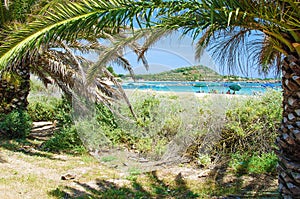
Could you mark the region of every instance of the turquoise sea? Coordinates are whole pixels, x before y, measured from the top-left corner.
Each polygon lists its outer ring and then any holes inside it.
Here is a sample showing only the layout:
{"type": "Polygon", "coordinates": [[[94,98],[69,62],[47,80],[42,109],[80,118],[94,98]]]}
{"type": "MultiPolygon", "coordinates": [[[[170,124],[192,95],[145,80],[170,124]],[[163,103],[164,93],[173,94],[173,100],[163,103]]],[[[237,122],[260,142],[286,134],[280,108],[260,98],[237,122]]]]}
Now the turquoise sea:
{"type": "MultiPolygon", "coordinates": [[[[125,89],[151,90],[158,91],[184,92],[189,92],[214,93],[212,92],[219,93],[225,93],[229,90],[229,86],[233,84],[237,84],[242,88],[238,91],[236,91],[236,94],[245,95],[254,95],[264,93],[268,89],[272,89],[281,90],[281,82],[275,83],[251,82],[198,82],[166,81],[143,81],[141,82],[124,82],[121,86],[125,89]]],[[[233,92],[231,89],[231,93],[233,92]]]]}

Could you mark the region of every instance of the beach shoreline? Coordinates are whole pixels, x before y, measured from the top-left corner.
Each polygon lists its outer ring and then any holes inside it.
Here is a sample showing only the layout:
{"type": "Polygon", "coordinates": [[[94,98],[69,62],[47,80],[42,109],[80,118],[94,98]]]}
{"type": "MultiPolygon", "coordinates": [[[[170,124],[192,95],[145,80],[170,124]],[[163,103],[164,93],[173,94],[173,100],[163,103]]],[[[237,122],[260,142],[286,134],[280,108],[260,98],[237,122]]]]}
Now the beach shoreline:
{"type": "Polygon", "coordinates": [[[258,97],[255,95],[247,95],[235,94],[217,93],[206,93],[188,92],[183,92],[165,91],[158,91],[150,89],[145,90],[135,89],[124,89],[125,92],[127,96],[129,96],[135,93],[146,93],[162,95],[175,95],[183,97],[185,96],[189,97],[194,96],[198,98],[215,97],[224,97],[228,98],[253,97],[258,97]]]}

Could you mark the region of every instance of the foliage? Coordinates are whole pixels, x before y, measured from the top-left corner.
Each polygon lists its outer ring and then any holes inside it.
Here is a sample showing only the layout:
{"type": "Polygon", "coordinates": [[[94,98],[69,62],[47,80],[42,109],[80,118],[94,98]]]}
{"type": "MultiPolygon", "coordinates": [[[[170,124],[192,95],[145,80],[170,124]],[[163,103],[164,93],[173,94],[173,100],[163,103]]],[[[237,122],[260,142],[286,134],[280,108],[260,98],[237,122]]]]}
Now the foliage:
{"type": "Polygon", "coordinates": [[[115,120],[115,118],[112,112],[104,105],[99,103],[100,104],[96,104],[96,118],[100,125],[106,128],[113,129],[117,128],[117,124],[115,120]]]}
{"type": "Polygon", "coordinates": [[[41,96],[43,97],[36,97],[33,99],[29,101],[28,110],[29,115],[30,115],[32,120],[36,122],[41,121],[54,121],[58,112],[58,106],[61,102],[62,103],[60,99],[51,97],[45,97],[41,96]]]}
{"type": "Polygon", "coordinates": [[[135,77],[137,79],[142,79],[148,81],[186,81],[207,80],[214,80],[222,78],[218,73],[209,68],[205,66],[199,65],[201,66],[197,66],[185,67],[179,68],[165,72],[163,72],[155,74],[146,74],[142,75],[140,74],[136,74],[135,77]]]}
{"type": "Polygon", "coordinates": [[[30,102],[28,108],[28,112],[31,117],[33,121],[54,121],[56,120],[59,126],[63,126],[72,124],[71,107],[71,103],[64,95],[61,99],[54,97],[45,96],[42,96],[38,97],[30,98],[30,102]]]}
{"type": "Polygon", "coordinates": [[[39,101],[35,102],[30,106],[31,108],[32,117],[36,119],[41,119],[43,120],[48,119],[53,121],[56,120],[59,128],[50,139],[44,142],[42,148],[44,150],[55,152],[81,153],[86,151],[81,140],[79,136],[76,128],[72,121],[71,102],[67,100],[64,96],[62,99],[57,99],[47,100],[45,104],[43,101],[39,101]],[[45,113],[45,115],[42,114],[45,113]]]}
{"type": "Polygon", "coordinates": [[[23,138],[27,136],[30,132],[32,125],[32,121],[29,114],[24,110],[15,110],[10,113],[6,115],[7,114],[1,114],[0,117],[0,134],[2,134],[10,138],[23,138]]]}
{"type": "MultiPolygon", "coordinates": [[[[260,97],[235,98],[229,99],[225,96],[217,95],[213,95],[208,98],[196,99],[183,99],[179,96],[168,96],[144,93],[142,96],[138,94],[130,96],[131,101],[136,114],[137,119],[135,123],[131,123],[115,115],[108,109],[104,106],[98,104],[97,120],[103,133],[110,141],[113,146],[123,145],[145,154],[152,154],[153,157],[161,156],[167,151],[169,142],[186,137],[193,136],[194,141],[188,144],[188,153],[190,158],[196,160],[199,165],[207,166],[218,156],[238,151],[247,153],[255,151],[259,154],[269,152],[274,145],[274,141],[281,114],[280,106],[281,102],[281,96],[280,92],[270,90],[264,95],[260,97]]],[[[129,117],[129,112],[125,107],[116,108],[121,113],[129,117]]],[[[179,149],[184,146],[178,145],[176,150],[179,149]]]]}
{"type": "Polygon", "coordinates": [[[101,105],[97,105],[96,119],[99,126],[95,125],[91,128],[86,127],[92,123],[92,119],[89,119],[84,123],[79,124],[80,132],[89,132],[87,133],[81,133],[85,144],[92,148],[101,146],[105,142],[110,146],[124,146],[139,152],[144,155],[155,159],[171,155],[176,156],[181,156],[188,146],[194,145],[193,140],[195,136],[205,137],[207,135],[212,134],[222,127],[222,121],[224,121],[225,111],[228,107],[230,103],[222,95],[211,96],[216,99],[205,98],[200,100],[192,95],[183,96],[170,94],[170,95],[154,93],[136,92],[129,96],[131,103],[136,115],[136,121],[132,116],[126,105],[122,103],[114,104],[111,108],[119,113],[115,114],[105,106],[101,105]],[[172,149],[174,146],[176,149],[172,149]]]}
{"type": "MultiPolygon", "coordinates": [[[[37,53],[35,49],[58,40],[71,42],[77,39],[87,38],[109,28],[116,30],[121,26],[126,26],[143,28],[151,26],[161,35],[152,36],[146,43],[143,49],[147,50],[150,46],[165,34],[175,30],[181,30],[182,35],[190,35],[194,40],[198,39],[197,46],[197,58],[201,55],[203,49],[211,44],[216,52],[216,57],[228,63],[232,63],[231,67],[237,66],[247,52],[263,66],[262,71],[268,71],[268,66],[273,66],[282,59],[282,55],[294,54],[299,57],[299,46],[291,44],[299,40],[298,31],[299,33],[298,6],[293,0],[289,0],[284,3],[269,1],[242,1],[232,0],[228,2],[219,0],[215,1],[185,1],[181,0],[173,1],[138,1],[126,0],[94,1],[90,0],[81,2],[53,3],[36,17],[34,22],[28,24],[20,29],[11,31],[0,51],[1,56],[0,63],[1,68],[6,67],[10,64],[19,60],[28,52],[37,53]],[[247,37],[253,34],[252,30],[259,31],[261,37],[255,37],[255,42],[247,37]],[[289,13],[284,15],[281,13],[289,13]],[[240,59],[236,59],[240,55],[240,59]]],[[[111,49],[115,52],[120,50],[120,46],[111,49]]],[[[136,35],[128,40],[139,39],[136,35]]],[[[123,40],[122,47],[127,42],[123,40]]]]}
{"type": "Polygon", "coordinates": [[[115,72],[113,67],[112,66],[108,66],[107,69],[115,78],[117,75],[115,72]]]}
{"type": "Polygon", "coordinates": [[[59,131],[55,132],[52,138],[43,143],[42,148],[43,150],[55,152],[63,152],[77,154],[81,154],[86,152],[86,150],[83,145],[81,140],[79,137],[76,129],[75,126],[65,126],[67,127],[62,127],[59,131]]]}
{"type": "Polygon", "coordinates": [[[56,109],[56,116],[54,117],[61,126],[71,126],[73,124],[72,115],[72,102],[67,97],[63,96],[61,101],[57,104],[56,109]]]}
{"type": "Polygon", "coordinates": [[[94,119],[88,119],[84,121],[73,124],[71,116],[71,105],[66,99],[60,100],[51,100],[47,102],[53,106],[55,111],[55,119],[59,121],[60,130],[54,134],[53,138],[46,142],[42,148],[53,151],[75,151],[83,145],[90,150],[102,146],[114,146],[118,147],[122,146],[149,155],[154,158],[163,156],[168,150],[169,143],[175,140],[180,144],[180,140],[194,136],[192,140],[185,147],[183,143],[176,147],[184,153],[186,147],[190,158],[196,160],[199,165],[207,166],[214,161],[216,154],[220,155],[237,151],[246,152],[255,151],[259,154],[270,151],[270,148],[273,144],[277,126],[280,120],[280,109],[278,108],[281,102],[280,92],[270,91],[260,97],[234,98],[230,99],[223,95],[213,95],[199,99],[195,98],[188,99],[187,97],[178,95],[166,95],[143,93],[138,92],[129,96],[136,114],[137,120],[133,122],[130,112],[125,104],[113,105],[112,110],[119,111],[116,115],[107,107],[102,104],[96,104],[96,110],[94,119]],[[252,133],[253,140],[244,135],[245,132],[252,133]],[[117,115],[121,113],[127,120],[117,115]]]}
{"type": "Polygon", "coordinates": [[[198,158],[197,158],[198,160],[198,164],[201,166],[206,167],[210,165],[211,163],[211,159],[210,155],[206,154],[202,155],[200,153],[198,158]]]}
{"type": "Polygon", "coordinates": [[[282,99],[281,93],[275,91],[269,90],[263,97],[255,99],[256,98],[251,98],[241,102],[232,109],[228,110],[226,113],[226,117],[227,123],[223,129],[221,133],[221,138],[218,146],[218,150],[230,152],[238,152],[256,151],[261,153],[270,151],[271,149],[275,147],[274,142],[277,135],[277,130],[281,121],[281,110],[280,106],[282,99]]]}
{"type": "Polygon", "coordinates": [[[240,174],[246,174],[244,173],[253,174],[266,174],[275,173],[278,160],[275,153],[273,152],[267,153],[263,153],[260,155],[256,153],[252,153],[251,155],[251,152],[241,154],[243,153],[238,152],[231,155],[231,160],[229,164],[229,166],[233,169],[235,173],[240,174]]]}

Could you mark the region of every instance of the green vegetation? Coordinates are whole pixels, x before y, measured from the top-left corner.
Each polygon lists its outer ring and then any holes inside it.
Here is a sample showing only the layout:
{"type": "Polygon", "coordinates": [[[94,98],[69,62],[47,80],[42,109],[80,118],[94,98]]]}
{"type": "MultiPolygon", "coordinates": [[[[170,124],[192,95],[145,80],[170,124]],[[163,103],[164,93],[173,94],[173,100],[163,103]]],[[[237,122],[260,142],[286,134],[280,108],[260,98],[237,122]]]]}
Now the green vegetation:
{"type": "Polygon", "coordinates": [[[254,99],[248,99],[241,101],[237,104],[231,109],[226,112],[226,117],[227,123],[222,130],[221,136],[222,138],[219,143],[219,146],[224,150],[228,152],[241,152],[239,153],[253,151],[261,153],[271,151],[275,146],[274,141],[277,135],[277,130],[280,124],[282,116],[282,111],[280,105],[282,100],[281,93],[270,89],[267,93],[260,98],[254,99]]]}
{"type": "Polygon", "coordinates": [[[63,127],[54,133],[54,135],[49,140],[45,141],[41,147],[42,150],[47,151],[58,152],[62,152],[74,154],[79,154],[86,153],[86,150],[82,143],[81,139],[79,137],[76,128],[72,125],[70,126],[63,127]]]}
{"type": "Polygon", "coordinates": [[[8,114],[1,114],[0,117],[0,134],[1,136],[5,136],[9,138],[24,138],[29,135],[32,125],[32,121],[29,114],[28,114],[26,110],[15,110],[8,114]]]}
{"type": "Polygon", "coordinates": [[[58,109],[59,102],[60,103],[62,103],[60,99],[52,97],[42,96],[40,97],[36,97],[30,100],[30,102],[28,106],[28,112],[32,119],[32,120],[36,122],[41,121],[53,121],[57,119],[58,109]]]}
{"type": "MultiPolygon", "coordinates": [[[[81,176],[80,183],[74,188],[71,183],[64,183],[46,179],[34,173],[26,176],[20,171],[10,171],[23,182],[29,183],[41,188],[37,195],[46,194],[50,198],[72,197],[76,198],[127,197],[147,198],[151,197],[188,198],[210,198],[214,196],[226,196],[232,194],[238,194],[257,197],[261,190],[268,190],[272,196],[277,196],[273,185],[265,185],[266,176],[274,180],[276,175],[277,158],[272,150],[276,133],[281,117],[281,111],[279,107],[281,103],[281,93],[270,89],[265,95],[257,97],[235,97],[229,98],[225,95],[214,95],[198,98],[191,95],[182,95],[136,92],[128,95],[138,120],[133,121],[133,117],[125,104],[121,103],[114,104],[111,108],[118,111],[123,117],[116,115],[104,105],[96,104],[95,120],[89,120],[85,123],[77,123],[72,120],[72,108],[70,103],[66,98],[44,97],[31,97],[28,112],[33,121],[56,120],[58,129],[48,140],[42,142],[26,138],[14,140],[1,140],[1,148],[25,154],[17,157],[23,157],[28,154],[27,161],[34,161],[40,169],[50,167],[60,172],[83,165],[89,165],[90,170],[81,176]],[[181,168],[207,168],[224,160],[228,163],[221,165],[221,173],[211,170],[205,180],[199,179],[195,180],[181,177],[179,166],[176,173],[159,174],[159,171],[144,173],[142,169],[137,167],[128,167],[127,175],[122,175],[127,184],[121,185],[112,182],[121,178],[116,171],[108,168],[100,168],[97,162],[86,155],[87,151],[86,146],[89,150],[114,147],[134,151],[154,161],[168,153],[186,156],[192,161],[181,168]],[[61,160],[52,160],[56,153],[71,154],[70,158],[61,167],[61,160]],[[172,141],[176,141],[178,150],[169,151],[168,145],[172,141]],[[99,187],[87,186],[92,178],[99,187]],[[180,141],[190,137],[194,138],[186,145],[180,141]],[[98,129],[87,129],[94,121],[98,129]],[[249,175],[255,176],[253,180],[246,180],[249,175]],[[86,134],[82,134],[81,128],[88,130],[86,134]],[[76,161],[72,158],[80,158],[80,164],[76,161]],[[103,143],[103,135],[107,140],[103,143]],[[81,193],[76,189],[80,186],[81,193]],[[256,193],[250,192],[254,190],[259,191],[256,193]],[[29,150],[34,146],[36,150],[29,150]],[[51,163],[44,159],[51,159],[51,163]]],[[[117,156],[108,154],[97,159],[108,165],[112,165],[119,160],[117,156]]],[[[2,182],[10,187],[14,186],[12,182],[18,179],[11,177],[0,180],[0,186],[2,182]]]]}
{"type": "MultiPolygon", "coordinates": [[[[110,108],[119,110],[120,117],[102,104],[96,104],[95,120],[73,123],[71,113],[71,105],[66,99],[48,98],[33,98],[29,106],[29,114],[34,121],[56,120],[59,128],[50,139],[44,142],[40,148],[46,151],[74,153],[86,153],[85,146],[89,150],[101,149],[101,146],[112,147],[124,147],[130,150],[133,149],[147,157],[155,160],[168,152],[168,144],[173,140],[179,143],[179,156],[185,153],[193,162],[202,167],[207,167],[222,157],[238,157],[231,154],[245,153],[249,157],[262,157],[267,154],[272,153],[271,149],[275,147],[274,142],[276,135],[276,130],[280,122],[281,114],[280,106],[281,100],[280,92],[269,90],[266,94],[260,97],[234,98],[226,98],[226,95],[215,95],[203,98],[199,98],[169,94],[142,93],[137,92],[129,96],[131,102],[136,115],[136,122],[127,122],[134,120],[127,106],[119,103],[110,108]],[[180,140],[187,138],[193,136],[194,141],[184,147],[180,140]],[[94,121],[97,128],[90,128],[94,121]]],[[[262,167],[261,172],[265,173],[264,169],[270,170],[275,168],[274,162],[269,162],[267,167],[262,167]]],[[[102,160],[108,163],[116,158],[112,158],[102,160]]]]}
{"type": "Polygon", "coordinates": [[[205,81],[213,80],[217,80],[222,78],[223,77],[216,72],[209,68],[205,66],[199,65],[201,66],[195,66],[179,68],[165,72],[163,72],[156,74],[150,74],[140,75],[138,74],[134,77],[137,79],[142,79],[146,81],[186,81],[207,80],[205,81]]]}
{"type": "Polygon", "coordinates": [[[36,122],[39,121],[50,121],[55,122],[58,129],[54,132],[53,136],[42,144],[41,149],[45,151],[60,152],[73,153],[71,154],[85,153],[86,150],[77,132],[77,130],[72,120],[72,111],[71,102],[64,97],[61,99],[55,97],[43,96],[38,97],[34,97],[30,98],[30,103],[28,107],[28,112],[32,120],[36,122]]]}
{"type": "Polygon", "coordinates": [[[231,160],[229,166],[233,169],[235,173],[240,175],[247,174],[275,174],[276,172],[276,167],[278,160],[276,155],[274,152],[266,153],[261,153],[263,154],[259,155],[256,153],[241,153],[240,152],[232,154],[231,160]]]}
{"type": "MultiPolygon", "coordinates": [[[[229,75],[223,76],[219,74],[215,71],[208,67],[206,66],[200,65],[198,66],[194,66],[178,68],[173,70],[163,72],[154,74],[135,74],[135,79],[139,80],[152,81],[214,81],[218,80],[229,81],[272,81],[270,82],[276,81],[280,81],[280,79],[268,78],[252,78],[244,77],[229,75]]],[[[131,78],[131,76],[129,75],[121,75],[120,78],[124,79],[131,78]]]]}
{"type": "MultiPolygon", "coordinates": [[[[84,137],[78,126],[83,127],[82,123],[75,124],[71,119],[71,105],[66,99],[48,98],[41,97],[31,98],[30,113],[34,119],[39,120],[49,119],[54,115],[51,120],[57,120],[59,129],[48,140],[42,142],[28,139],[18,140],[1,140],[1,147],[24,154],[18,157],[24,158],[26,154],[29,162],[34,161],[39,169],[50,167],[58,172],[63,173],[71,169],[75,170],[82,165],[89,165],[81,175],[79,184],[74,187],[71,182],[58,182],[40,176],[34,173],[27,177],[19,171],[13,174],[23,181],[42,188],[37,195],[47,194],[51,198],[71,197],[78,198],[125,197],[150,198],[160,197],[179,198],[210,198],[214,196],[226,196],[232,194],[258,196],[250,191],[269,190],[274,195],[275,186],[265,185],[264,177],[275,179],[277,159],[274,153],[269,150],[273,145],[276,127],[280,120],[280,111],[279,106],[281,98],[280,93],[271,90],[262,97],[232,98],[226,98],[226,95],[213,95],[201,98],[169,94],[143,93],[139,92],[129,95],[131,102],[136,113],[137,119],[133,124],[117,116],[106,107],[101,104],[96,104],[95,121],[90,120],[85,125],[91,125],[94,121],[100,128],[88,133],[89,137],[84,137]],[[104,147],[128,148],[155,160],[168,152],[168,143],[172,140],[176,140],[180,148],[180,141],[185,139],[187,135],[196,138],[179,152],[171,151],[173,153],[183,154],[191,159],[192,163],[177,168],[176,173],[143,172],[140,168],[128,167],[127,174],[120,177],[118,172],[110,168],[99,168],[99,164],[86,155],[86,146],[96,149],[101,149],[99,138],[104,135],[109,140],[104,147]],[[180,173],[180,169],[200,167],[207,168],[225,159],[229,164],[222,164],[222,173],[216,173],[212,169],[207,177],[195,180],[183,177],[180,173]],[[61,159],[55,160],[56,153],[72,154],[62,165],[61,159]],[[256,140],[255,142],[243,135],[245,132],[250,133],[256,140]],[[255,180],[245,180],[249,174],[256,175],[255,180]],[[126,184],[120,185],[114,182],[124,178],[126,184]],[[99,187],[88,186],[92,178],[99,187]],[[28,150],[26,146],[35,147],[35,150],[28,150]],[[260,119],[254,116],[261,113],[260,119]],[[252,122],[257,125],[250,128],[252,122]],[[253,187],[248,188],[249,182],[253,187]],[[230,178],[230,183],[226,180],[230,178]],[[261,178],[261,182],[257,181],[261,178]],[[80,191],[76,190],[80,187],[80,191]]],[[[119,106],[115,105],[113,107],[128,118],[133,119],[127,106],[121,103],[119,106]]],[[[97,160],[110,165],[119,158],[113,155],[106,155],[97,160]]],[[[13,187],[14,178],[6,178],[1,180],[9,187],[13,187]]]]}
{"type": "MultiPolygon", "coordinates": [[[[184,154],[199,166],[206,167],[223,158],[235,159],[239,156],[232,156],[232,154],[246,154],[250,161],[249,170],[245,169],[249,173],[266,173],[273,172],[276,166],[274,156],[271,150],[275,147],[274,142],[281,119],[281,96],[280,92],[269,90],[266,94],[260,97],[248,97],[226,98],[226,95],[215,95],[198,99],[190,96],[177,96],[164,94],[146,93],[141,93],[137,92],[129,96],[137,118],[135,122],[126,105],[118,105],[115,108],[122,117],[115,115],[106,107],[102,105],[97,105],[96,120],[98,125],[92,134],[90,130],[87,136],[83,138],[85,144],[91,149],[101,149],[101,146],[112,147],[124,147],[130,150],[134,150],[146,157],[157,161],[161,156],[168,157],[170,154],[180,156],[184,154]],[[272,161],[263,161],[266,165],[262,166],[258,164],[261,168],[257,168],[251,169],[253,163],[270,156],[272,161]],[[170,142],[176,142],[176,151],[170,149],[170,142]],[[190,143],[184,143],[183,140],[191,138],[190,143]],[[100,148],[97,140],[101,140],[100,148]],[[106,140],[101,139],[101,136],[105,136],[106,140]]],[[[84,125],[92,124],[90,121],[84,125]]]]}

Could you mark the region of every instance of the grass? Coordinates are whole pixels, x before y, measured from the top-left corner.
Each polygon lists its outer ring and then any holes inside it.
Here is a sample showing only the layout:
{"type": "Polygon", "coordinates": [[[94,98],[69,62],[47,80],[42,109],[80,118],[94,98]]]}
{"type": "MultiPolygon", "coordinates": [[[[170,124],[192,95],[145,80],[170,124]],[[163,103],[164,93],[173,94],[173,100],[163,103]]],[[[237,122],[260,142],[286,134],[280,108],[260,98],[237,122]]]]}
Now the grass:
{"type": "MultiPolygon", "coordinates": [[[[266,167],[275,161],[274,155],[260,157],[236,154],[231,156],[227,156],[226,160],[212,169],[211,165],[215,163],[208,154],[194,154],[196,165],[183,164],[176,166],[162,168],[155,171],[145,173],[139,168],[128,166],[123,170],[110,167],[119,159],[115,156],[109,155],[99,159],[101,163],[85,152],[81,154],[70,154],[63,150],[56,150],[56,153],[48,151],[41,151],[42,141],[31,139],[21,139],[9,140],[0,138],[0,196],[5,199],[18,198],[92,198],[188,198],[236,197],[246,196],[257,198],[268,195],[272,198],[276,197],[277,178],[273,171],[266,173],[266,167]],[[76,175],[75,180],[61,180],[61,175],[72,174],[76,175]]],[[[204,134],[213,135],[207,131],[219,132],[218,126],[225,118],[225,107],[229,106],[234,101],[212,100],[204,97],[200,104],[184,97],[183,101],[189,101],[179,106],[177,101],[180,97],[172,95],[168,98],[161,95],[160,101],[152,97],[143,99],[143,103],[135,101],[141,121],[140,126],[129,128],[131,135],[119,130],[109,131],[112,141],[124,140],[129,143],[125,146],[133,146],[145,152],[155,152],[155,155],[161,155],[168,140],[173,138],[176,133],[181,134],[189,133],[193,135],[204,134]],[[190,118],[191,112],[185,113],[185,110],[193,110],[194,118],[200,118],[203,123],[194,122],[188,119],[189,123],[178,121],[178,118],[190,118]],[[157,135],[161,137],[153,136],[153,141],[140,136],[136,131],[142,129],[149,129],[149,135],[157,135]],[[151,112],[155,108],[166,115],[151,112]],[[164,104],[173,105],[163,111],[164,104]],[[155,125],[152,121],[165,121],[155,125]],[[168,114],[170,110],[177,114],[168,114]],[[158,126],[161,130],[157,132],[158,126]]],[[[70,138],[72,134],[72,129],[67,130],[58,138],[70,138]]],[[[201,143],[206,146],[212,143],[212,139],[204,139],[200,136],[201,143]]],[[[53,141],[61,148],[63,139],[58,139],[53,141]]],[[[89,141],[99,146],[98,140],[92,137],[89,141]]],[[[242,112],[237,115],[238,119],[246,114],[242,112]]],[[[106,119],[111,119],[106,115],[102,115],[106,119]]],[[[196,147],[194,152],[199,152],[196,147]]]]}
{"type": "Polygon", "coordinates": [[[271,177],[267,175],[247,176],[238,176],[229,171],[225,164],[215,170],[210,170],[208,176],[204,177],[198,177],[200,169],[194,169],[190,166],[184,165],[168,168],[146,173],[136,168],[132,168],[125,172],[104,166],[88,154],[79,155],[59,154],[39,151],[37,147],[39,142],[32,140],[24,140],[14,141],[1,139],[0,168],[0,194],[4,199],[17,198],[51,198],[55,199],[64,198],[210,198],[214,196],[221,196],[238,195],[250,193],[254,196],[259,191],[266,190],[276,194],[276,176],[271,177]],[[77,175],[75,180],[66,181],[61,180],[61,176],[68,173],[77,175]],[[31,150],[25,151],[21,149],[28,145],[32,147],[31,150]],[[191,173],[188,176],[187,171],[191,173]]]}

